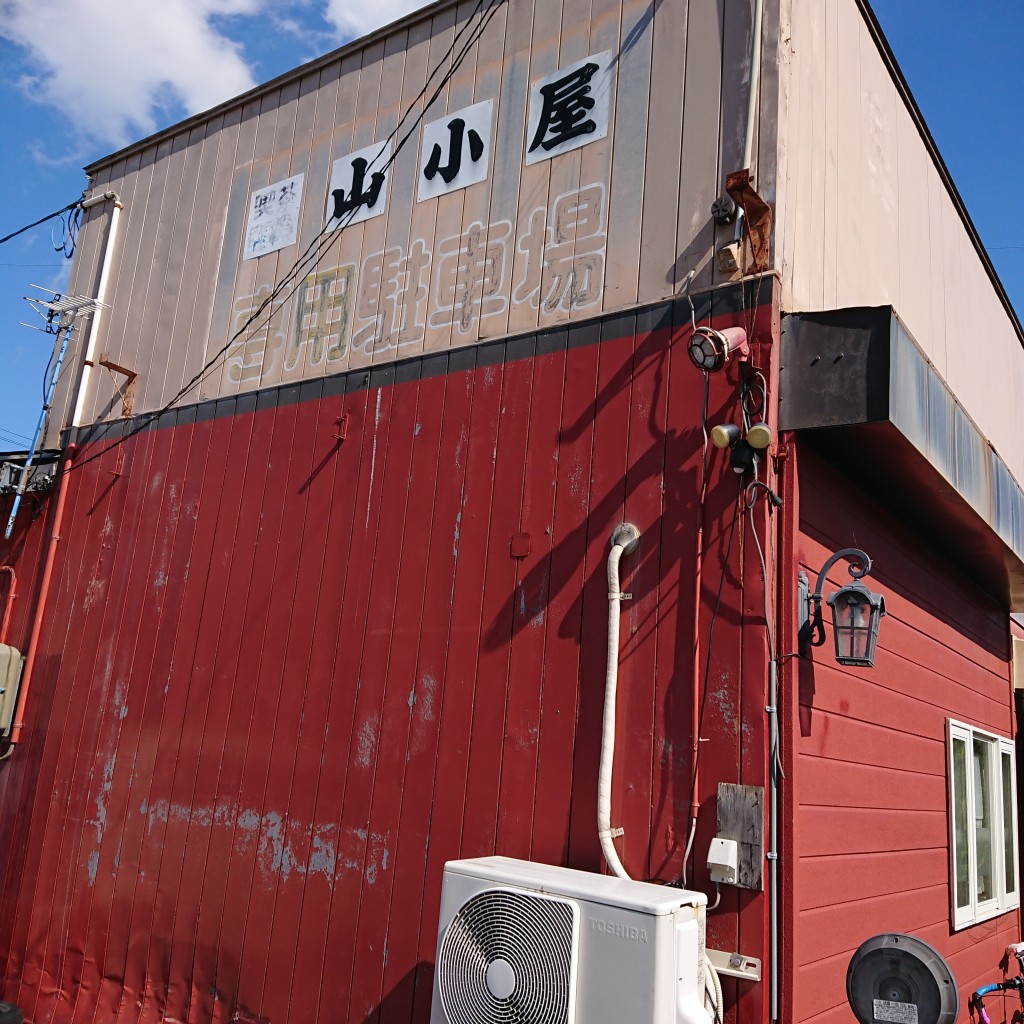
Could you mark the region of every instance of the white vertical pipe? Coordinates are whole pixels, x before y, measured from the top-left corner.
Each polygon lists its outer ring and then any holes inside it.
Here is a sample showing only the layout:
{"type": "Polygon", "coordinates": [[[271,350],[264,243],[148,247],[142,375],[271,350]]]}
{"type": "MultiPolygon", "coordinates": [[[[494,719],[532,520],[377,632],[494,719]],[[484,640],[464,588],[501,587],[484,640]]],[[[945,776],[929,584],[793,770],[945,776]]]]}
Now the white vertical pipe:
{"type": "MultiPolygon", "coordinates": [[[[621,601],[632,596],[621,592],[620,563],[622,555],[630,553],[637,547],[641,532],[632,524],[623,523],[613,531],[607,565],[609,613],[605,696],[598,784],[598,831],[601,848],[607,864],[614,875],[628,881],[631,877],[621,863],[613,840],[622,830],[611,827],[611,803],[614,756],[618,666],[619,657],[621,601]]],[[[720,981],[716,970],[705,952],[704,958],[705,990],[714,1005],[715,1019],[720,1021],[724,1016],[724,1003],[720,981]]]]}
{"type": "Polygon", "coordinates": [[[763,8],[763,0],[755,0],[750,79],[750,84],[743,158],[741,168],[750,170],[753,153],[754,128],[757,114],[757,104],[760,88],[763,8]]]}
{"type": "Polygon", "coordinates": [[[100,196],[95,196],[82,202],[82,208],[87,209],[105,200],[113,200],[114,205],[112,210],[96,299],[99,304],[92,314],[81,375],[70,425],[74,427],[81,425],[88,393],[92,367],[93,367],[105,308],[104,304],[110,277],[120,212],[123,205],[115,192],[108,192],[100,196]]]}
{"type": "Polygon", "coordinates": [[[611,804],[614,757],[617,689],[621,603],[623,596],[620,591],[619,564],[622,554],[634,550],[640,533],[632,524],[622,524],[614,532],[607,567],[609,613],[605,692],[598,785],[598,835],[603,854],[610,869],[618,877],[625,879],[630,877],[623,866],[614,845],[616,832],[611,825],[611,804]]]}

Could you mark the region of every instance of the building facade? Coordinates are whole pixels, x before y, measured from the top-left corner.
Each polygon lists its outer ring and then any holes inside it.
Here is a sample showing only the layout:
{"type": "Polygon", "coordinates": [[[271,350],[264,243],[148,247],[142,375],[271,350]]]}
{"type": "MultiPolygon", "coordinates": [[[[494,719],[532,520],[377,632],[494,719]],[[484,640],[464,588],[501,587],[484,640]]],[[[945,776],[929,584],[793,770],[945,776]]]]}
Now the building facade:
{"type": "MultiPolygon", "coordinates": [[[[946,957],[965,1004],[1020,935],[1010,613],[1020,608],[1024,528],[1023,333],[870,11],[862,2],[572,0],[445,1],[89,167],[91,193],[69,290],[105,304],[74,331],[46,442],[62,459],[52,493],[23,504],[2,557],[19,579],[5,642],[28,655],[10,757],[0,764],[0,951],[4,992],[33,1021],[427,1021],[444,863],[492,853],[601,872],[596,794],[607,656],[609,536],[622,521],[639,528],[639,547],[625,556],[612,813],[618,853],[631,876],[715,893],[705,863],[712,838],[727,830],[725,785],[754,803],[746,885],[724,887],[706,922],[709,947],[760,962],[760,977],[724,977],[726,1021],[850,1021],[845,975],[855,949],[880,932],[913,933],[946,957]],[[813,581],[834,551],[863,548],[886,606],[874,668],[843,668],[824,647],[801,650],[799,573],[813,581]],[[688,352],[697,327],[743,331],[750,353],[703,374],[688,352]],[[714,426],[766,423],[774,435],[753,466],[708,440],[714,426]]],[[[839,561],[826,589],[849,582],[839,561]]]]}

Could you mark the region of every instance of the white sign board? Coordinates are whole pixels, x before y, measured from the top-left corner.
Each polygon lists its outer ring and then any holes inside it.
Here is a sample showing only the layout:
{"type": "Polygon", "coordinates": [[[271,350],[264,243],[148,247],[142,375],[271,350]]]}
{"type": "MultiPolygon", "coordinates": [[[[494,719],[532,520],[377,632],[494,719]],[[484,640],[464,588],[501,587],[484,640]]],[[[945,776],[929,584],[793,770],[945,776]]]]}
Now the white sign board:
{"type": "Polygon", "coordinates": [[[326,215],[326,226],[332,229],[362,222],[384,213],[393,151],[392,140],[382,143],[376,143],[334,161],[329,187],[326,215]]]}
{"type": "Polygon", "coordinates": [[[296,240],[304,175],[299,174],[257,191],[251,194],[243,255],[244,260],[252,259],[294,244],[296,240]]]}
{"type": "Polygon", "coordinates": [[[419,201],[431,199],[485,180],[488,176],[494,107],[493,100],[487,100],[447,115],[426,125],[424,129],[420,155],[417,197],[419,201]]]}
{"type": "Polygon", "coordinates": [[[527,126],[525,163],[529,165],[581,147],[606,137],[609,129],[611,88],[613,77],[611,52],[606,51],[583,59],[531,83],[527,126]]]}

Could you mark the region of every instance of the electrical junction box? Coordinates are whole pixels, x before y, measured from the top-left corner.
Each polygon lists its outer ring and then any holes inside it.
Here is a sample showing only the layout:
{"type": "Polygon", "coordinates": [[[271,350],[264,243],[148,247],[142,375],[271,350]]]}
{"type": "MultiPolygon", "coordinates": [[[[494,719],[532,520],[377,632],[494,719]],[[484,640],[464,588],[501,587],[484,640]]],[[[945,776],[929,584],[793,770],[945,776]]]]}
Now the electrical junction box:
{"type": "Polygon", "coordinates": [[[738,845],[735,840],[717,837],[712,840],[709,850],[707,863],[711,879],[716,883],[732,885],[736,884],[738,872],[738,845]]]}

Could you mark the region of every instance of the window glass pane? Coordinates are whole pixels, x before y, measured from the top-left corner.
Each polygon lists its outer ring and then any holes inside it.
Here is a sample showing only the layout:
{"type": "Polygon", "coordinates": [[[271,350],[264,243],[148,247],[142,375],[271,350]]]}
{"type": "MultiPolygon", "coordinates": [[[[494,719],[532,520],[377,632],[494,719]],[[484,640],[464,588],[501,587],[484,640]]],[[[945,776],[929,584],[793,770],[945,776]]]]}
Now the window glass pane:
{"type": "Polygon", "coordinates": [[[966,741],[955,736],[952,740],[953,766],[953,806],[954,812],[955,870],[956,908],[965,908],[971,905],[969,878],[967,779],[967,764],[966,741]]]}
{"type": "Polygon", "coordinates": [[[1005,889],[1007,893],[1013,893],[1017,890],[1016,877],[1016,853],[1013,841],[1013,823],[1015,811],[1012,804],[1013,758],[1008,752],[1004,751],[1001,756],[1002,775],[1003,834],[1004,868],[1006,882],[1005,889]]]}
{"type": "Polygon", "coordinates": [[[992,822],[992,786],[989,751],[991,743],[975,736],[973,743],[974,781],[974,818],[976,853],[977,898],[980,902],[996,897],[993,875],[992,822]]]}

